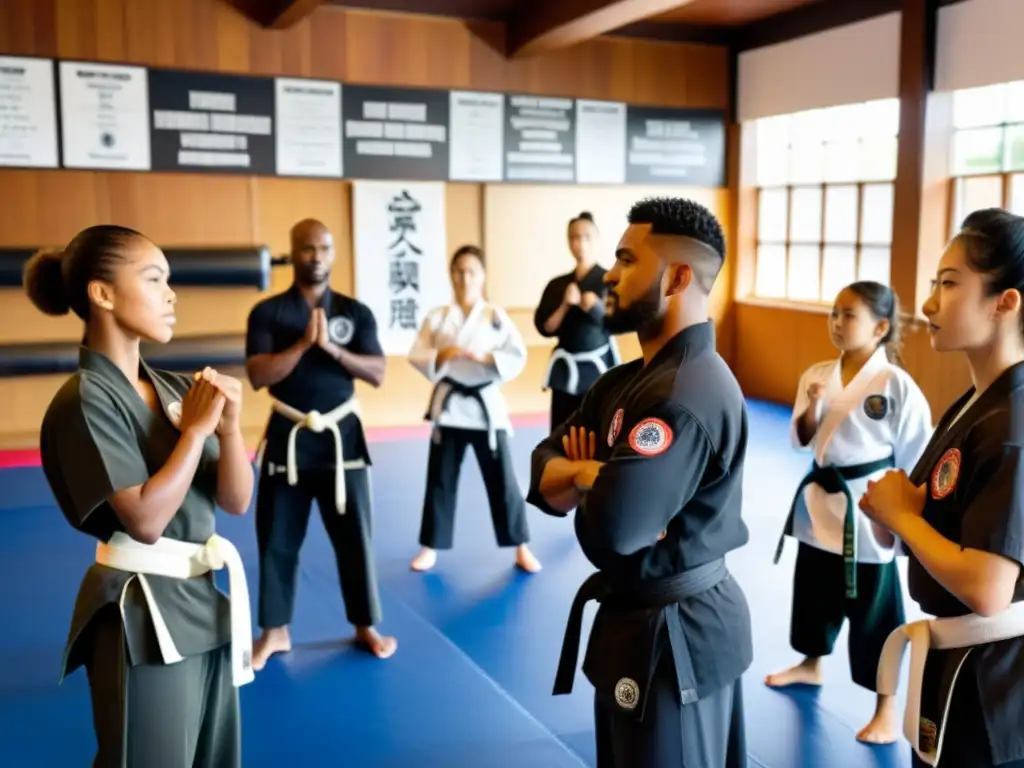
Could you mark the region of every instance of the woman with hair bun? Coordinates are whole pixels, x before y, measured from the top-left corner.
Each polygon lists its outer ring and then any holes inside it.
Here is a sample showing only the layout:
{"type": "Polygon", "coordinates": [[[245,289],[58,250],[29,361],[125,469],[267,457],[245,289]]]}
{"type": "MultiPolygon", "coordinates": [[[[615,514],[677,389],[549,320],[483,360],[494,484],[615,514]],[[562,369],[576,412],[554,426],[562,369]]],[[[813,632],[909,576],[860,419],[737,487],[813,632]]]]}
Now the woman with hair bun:
{"type": "Polygon", "coordinates": [[[569,246],[576,263],[575,270],[554,278],[547,284],[534,316],[535,328],[543,337],[558,339],[550,359],[543,386],[552,392],[550,426],[552,432],[579,407],[587,391],[603,373],[620,362],[616,344],[604,326],[606,287],[604,283],[605,269],[596,263],[597,227],[590,212],[582,212],[568,223],[569,246]]]}
{"type": "Polygon", "coordinates": [[[859,506],[908,556],[908,592],[925,613],[935,617],[899,627],[887,641],[878,670],[879,689],[895,694],[905,643],[912,644],[904,733],[913,747],[913,765],[943,768],[1024,768],[1024,579],[1024,329],[1024,219],[997,208],[970,213],[940,259],[931,294],[922,306],[934,350],[965,353],[973,385],[947,409],[911,476],[893,470],[869,486],[859,506]]]}
{"type": "Polygon", "coordinates": [[[215,533],[215,507],[239,516],[248,509],[253,489],[253,472],[240,429],[241,383],[208,368],[191,377],[152,368],[140,357],[140,340],[165,343],[173,337],[175,294],[169,286],[169,265],[163,252],[144,236],[125,227],[102,225],[82,230],[62,253],[39,252],[25,265],[24,289],[37,308],[50,316],[73,312],[86,324],[76,373],[58,390],[46,412],[39,435],[43,470],[60,509],[72,527],[98,540],[95,563],[87,570],[78,593],[62,667],[62,677],[84,665],[89,681],[97,746],[95,768],[240,768],[240,717],[237,687],[252,680],[249,599],[240,559],[234,547],[215,533]],[[227,567],[231,599],[217,589],[212,571],[227,567]]]}

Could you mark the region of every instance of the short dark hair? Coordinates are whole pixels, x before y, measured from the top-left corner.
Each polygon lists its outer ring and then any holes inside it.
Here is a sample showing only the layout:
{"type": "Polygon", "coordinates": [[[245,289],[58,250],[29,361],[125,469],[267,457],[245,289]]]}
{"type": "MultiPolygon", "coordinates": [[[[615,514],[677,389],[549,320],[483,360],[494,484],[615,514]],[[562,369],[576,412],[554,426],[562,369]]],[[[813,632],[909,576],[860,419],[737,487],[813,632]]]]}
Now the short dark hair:
{"type": "Polygon", "coordinates": [[[699,271],[698,280],[704,289],[710,292],[725,260],[725,237],[720,223],[710,210],[692,200],[673,197],[654,197],[641,200],[632,207],[628,215],[629,224],[651,224],[651,235],[661,235],[687,237],[705,244],[713,250],[719,258],[712,264],[709,258],[705,269],[699,271]]]}
{"type": "Polygon", "coordinates": [[[33,255],[25,265],[23,273],[23,288],[34,305],[45,314],[59,316],[72,311],[86,323],[90,317],[90,305],[87,286],[94,280],[112,280],[116,262],[125,260],[124,250],[134,239],[145,237],[132,229],[114,225],[97,225],[81,231],[63,251],[43,250],[33,255]]]}
{"type": "Polygon", "coordinates": [[[893,364],[902,365],[900,351],[902,340],[902,328],[900,304],[897,293],[889,287],[875,281],[857,281],[847,286],[865,305],[874,318],[879,321],[883,319],[889,321],[889,329],[885,336],[881,339],[881,343],[885,345],[887,357],[893,364]]]}
{"type": "Polygon", "coordinates": [[[451,258],[449,266],[450,270],[454,267],[458,260],[465,256],[471,256],[475,258],[480,262],[481,266],[485,266],[483,249],[473,245],[463,245],[456,250],[451,258]]]}

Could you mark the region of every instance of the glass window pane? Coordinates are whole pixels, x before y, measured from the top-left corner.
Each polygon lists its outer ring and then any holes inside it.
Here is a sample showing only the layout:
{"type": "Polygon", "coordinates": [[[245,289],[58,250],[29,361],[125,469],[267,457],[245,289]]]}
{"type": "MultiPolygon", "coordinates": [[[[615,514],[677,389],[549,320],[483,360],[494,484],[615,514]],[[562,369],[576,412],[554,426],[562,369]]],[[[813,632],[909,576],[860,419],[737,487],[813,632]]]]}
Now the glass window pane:
{"type": "Polygon", "coordinates": [[[890,249],[879,247],[862,247],[858,268],[857,280],[871,280],[888,286],[890,281],[890,249]]]}
{"type": "Polygon", "coordinates": [[[898,146],[898,137],[878,137],[861,140],[858,164],[858,181],[878,181],[895,179],[897,170],[898,146]]]}
{"type": "Polygon", "coordinates": [[[1007,123],[1024,122],[1024,81],[1017,81],[1006,84],[1005,99],[1006,97],[1006,109],[1005,120],[1007,123]]]}
{"type": "Polygon", "coordinates": [[[953,175],[962,175],[999,172],[1002,168],[1003,160],[1003,128],[983,128],[955,132],[953,138],[953,175]]]}
{"type": "Polygon", "coordinates": [[[962,128],[999,125],[1004,121],[1006,112],[1005,108],[1006,102],[1005,86],[1000,84],[977,88],[967,89],[954,92],[953,99],[953,122],[955,128],[962,128]]]}
{"type": "Polygon", "coordinates": [[[861,136],[863,104],[852,104],[822,109],[823,139],[830,142],[856,140],[861,136]]]}
{"type": "Polygon", "coordinates": [[[1024,215],[1024,174],[1015,174],[1010,177],[1009,184],[1009,200],[1007,208],[1011,212],[1018,215],[1024,215]]]}
{"type": "Polygon", "coordinates": [[[848,243],[855,244],[857,240],[857,232],[859,193],[858,189],[854,184],[844,186],[830,186],[826,188],[825,201],[825,223],[824,240],[828,243],[848,243]]]}
{"type": "Polygon", "coordinates": [[[1003,181],[1002,176],[978,176],[959,179],[957,183],[955,213],[952,227],[954,231],[958,230],[963,219],[972,212],[977,210],[1003,206],[1003,181]]]}
{"type": "Polygon", "coordinates": [[[817,109],[792,114],[790,122],[790,146],[797,147],[819,144],[825,140],[825,130],[827,125],[825,117],[825,109],[817,109]]]}
{"type": "Polygon", "coordinates": [[[861,137],[893,137],[898,136],[900,115],[898,98],[892,98],[866,102],[859,106],[859,117],[858,132],[861,137]]]}
{"type": "Polygon", "coordinates": [[[756,142],[759,148],[763,146],[772,149],[784,149],[789,146],[790,141],[789,132],[790,119],[788,115],[770,117],[758,119],[756,123],[756,142]]]}
{"type": "Polygon", "coordinates": [[[824,181],[831,182],[858,181],[858,161],[860,149],[860,143],[858,139],[839,141],[831,141],[824,146],[824,181]]]}
{"type": "Polygon", "coordinates": [[[893,219],[894,191],[892,184],[868,184],[863,187],[862,199],[861,203],[862,209],[860,239],[862,243],[887,245],[891,243],[893,219]]]}
{"type": "Polygon", "coordinates": [[[1024,125],[1015,125],[1006,127],[1005,136],[1006,154],[1005,170],[1020,170],[1024,169],[1024,125]]]}
{"type": "Polygon", "coordinates": [[[790,247],[789,256],[787,294],[789,299],[801,301],[818,301],[820,288],[819,280],[820,260],[820,251],[818,246],[795,245],[790,247]]]}
{"type": "Polygon", "coordinates": [[[759,245],[757,253],[755,288],[755,295],[766,298],[785,298],[786,292],[786,247],[782,245],[759,245]]]}
{"type": "Polygon", "coordinates": [[[786,242],[788,211],[788,201],[789,193],[787,189],[783,187],[761,189],[758,193],[758,241],[786,242]]]}
{"type": "Polygon", "coordinates": [[[797,187],[792,190],[790,201],[790,225],[789,242],[817,243],[821,240],[822,228],[822,189],[818,187],[797,187]]]}
{"type": "Polygon", "coordinates": [[[789,159],[789,123],[788,116],[775,117],[756,120],[757,185],[762,186],[784,185],[788,182],[789,159]]]}
{"type": "Polygon", "coordinates": [[[789,172],[790,182],[797,184],[818,183],[823,180],[824,168],[824,145],[820,143],[814,144],[799,144],[792,147],[790,153],[790,165],[789,172]]]}
{"type": "Polygon", "coordinates": [[[821,297],[823,301],[832,302],[843,288],[856,281],[856,247],[851,245],[825,245],[822,258],[821,297]]]}

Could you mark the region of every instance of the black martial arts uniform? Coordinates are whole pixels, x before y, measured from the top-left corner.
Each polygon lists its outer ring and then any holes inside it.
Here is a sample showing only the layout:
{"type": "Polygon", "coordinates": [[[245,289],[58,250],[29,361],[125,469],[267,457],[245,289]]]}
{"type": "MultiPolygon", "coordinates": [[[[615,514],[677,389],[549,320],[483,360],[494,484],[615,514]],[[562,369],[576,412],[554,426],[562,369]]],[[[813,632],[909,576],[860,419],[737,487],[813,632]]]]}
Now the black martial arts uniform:
{"type": "MultiPolygon", "coordinates": [[[[316,345],[306,352],[290,374],[268,389],[276,402],[265,432],[256,504],[256,519],[260,564],[258,623],[262,629],[286,626],[292,619],[300,549],[306,534],[312,501],[316,500],[325,528],[333,547],[348,620],[357,627],[376,625],[382,618],[372,550],[372,501],[369,472],[370,457],[358,409],[337,418],[330,413],[348,404],[355,407],[353,378],[344,367],[316,345]],[[302,415],[315,411],[320,415],[301,426],[302,415]],[[338,429],[338,442],[331,426],[338,429]]],[[[259,302],[249,315],[246,354],[250,356],[283,351],[301,340],[313,311],[296,286],[259,302]]],[[[356,354],[383,357],[373,313],[364,303],[333,291],[326,291],[321,303],[326,312],[330,340],[356,354]]]]}
{"type": "MultiPolygon", "coordinates": [[[[962,547],[994,553],[1024,564],[1024,364],[1019,364],[1005,372],[972,404],[973,388],[950,407],[937,426],[933,438],[910,478],[915,485],[926,485],[927,491],[923,517],[935,530],[962,547]]],[[[926,661],[922,688],[920,734],[922,747],[933,746],[942,732],[940,768],[1024,768],[1024,636],[961,649],[931,650],[926,661]],[[949,707],[943,727],[944,708],[949,707]]],[[[925,613],[938,617],[952,617],[968,615],[972,611],[935,580],[910,550],[908,574],[909,593],[925,613]]],[[[1013,603],[1024,601],[1024,579],[1016,586],[1013,603]]],[[[915,753],[914,765],[925,765],[915,753]]]]}
{"type": "Polygon", "coordinates": [[[578,408],[584,395],[603,372],[618,364],[619,358],[614,340],[604,328],[604,302],[608,289],[603,280],[606,270],[595,264],[582,280],[578,280],[574,271],[554,278],[547,285],[534,315],[534,324],[537,331],[546,338],[557,337],[557,343],[549,363],[543,386],[552,392],[550,424],[552,432],[578,408]],[[576,281],[581,293],[592,292],[600,299],[588,312],[578,305],[570,307],[557,331],[552,333],[545,330],[544,324],[561,305],[567,286],[576,281]]]}
{"type": "MultiPolygon", "coordinates": [[[[192,383],[190,378],[140,365],[140,376],[153,384],[163,412],[153,412],[117,366],[101,353],[81,347],[78,372],[62,386],[48,408],[40,431],[42,466],[58,504],[71,526],[98,539],[97,562],[87,570],[76,600],[61,677],[84,665],[88,675],[97,745],[94,768],[238,768],[242,765],[238,694],[232,680],[232,631],[229,599],[216,588],[212,573],[182,579],[114,566],[108,556],[112,550],[139,546],[144,559],[153,549],[205,543],[215,535],[218,438],[208,438],[190,488],[157,545],[145,546],[130,539],[108,500],[119,491],[144,484],[165,465],[182,436],[176,427],[182,399],[192,383]]],[[[242,632],[252,646],[247,612],[242,632]]],[[[244,660],[251,681],[251,651],[244,660]]],[[[248,612],[248,594],[238,596],[248,612]]]]}
{"type": "Polygon", "coordinates": [[[641,359],[619,366],[600,378],[583,399],[580,409],[534,450],[529,501],[550,514],[558,514],[538,491],[546,463],[565,454],[560,440],[572,425],[596,432],[597,460],[604,463],[592,489],[584,493],[575,515],[575,530],[584,554],[599,570],[579,590],[573,605],[554,693],[571,691],[584,604],[592,598],[600,601],[582,670],[594,686],[598,768],[737,768],[746,764],[740,677],[753,661],[750,616],[745,594],[726,568],[724,556],[748,542],[748,531],[741,517],[742,479],[748,432],[744,400],[737,381],[716,351],[713,324],[707,322],[687,328],[667,342],[646,367],[641,359]]]}
{"type": "Polygon", "coordinates": [[[465,315],[457,304],[431,309],[409,354],[409,362],[434,386],[424,418],[433,424],[419,542],[425,547],[442,550],[452,549],[458,484],[466,448],[472,447],[484,480],[497,543],[501,548],[528,544],[530,537],[525,501],[512,462],[509,441],[513,428],[500,386],[520,375],[525,366],[528,349],[513,322],[501,308],[482,300],[465,315]],[[448,346],[460,346],[478,354],[490,354],[494,361],[490,366],[462,358],[437,367],[437,353],[448,346]]]}

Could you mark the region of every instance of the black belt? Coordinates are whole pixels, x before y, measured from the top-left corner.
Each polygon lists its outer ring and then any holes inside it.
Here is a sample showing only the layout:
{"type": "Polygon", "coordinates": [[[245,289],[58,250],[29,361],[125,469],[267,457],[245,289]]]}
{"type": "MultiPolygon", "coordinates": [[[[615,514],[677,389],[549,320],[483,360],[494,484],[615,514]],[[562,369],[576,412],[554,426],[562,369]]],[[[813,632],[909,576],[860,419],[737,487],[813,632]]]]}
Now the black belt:
{"type": "MultiPolygon", "coordinates": [[[[642,610],[647,608],[666,607],[705,592],[721,582],[729,574],[723,557],[668,578],[639,583],[627,588],[616,587],[602,572],[593,573],[578,590],[570,610],[557,671],[553,694],[558,695],[571,693],[578,661],[584,606],[592,600],[618,608],[642,610]]],[[[692,663],[681,663],[677,656],[676,665],[681,691],[692,691],[696,689],[692,663]]],[[[672,643],[674,653],[690,655],[686,641],[672,643]]],[[[673,622],[668,622],[670,641],[675,633],[673,622]]]]}
{"type": "Polygon", "coordinates": [[[494,383],[488,382],[476,385],[467,385],[450,378],[445,377],[436,384],[431,394],[427,411],[424,415],[424,420],[432,421],[433,404],[437,394],[438,387],[442,384],[447,384],[449,388],[442,399],[439,408],[439,414],[444,413],[451,398],[456,394],[472,398],[478,402],[484,414],[489,445],[492,451],[496,450],[496,441],[489,410],[482,396],[482,391],[494,383]]]}
{"type": "Polygon", "coordinates": [[[814,462],[810,471],[801,481],[794,496],[786,522],[778,543],[773,562],[777,564],[781,555],[786,535],[792,535],[795,511],[801,495],[807,485],[816,484],[829,494],[843,493],[846,498],[846,510],[844,518],[843,551],[847,597],[854,600],[857,596],[856,560],[857,550],[857,529],[853,495],[846,481],[863,478],[883,469],[895,467],[894,457],[891,455],[886,458],[858,465],[823,467],[814,462]]]}

